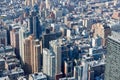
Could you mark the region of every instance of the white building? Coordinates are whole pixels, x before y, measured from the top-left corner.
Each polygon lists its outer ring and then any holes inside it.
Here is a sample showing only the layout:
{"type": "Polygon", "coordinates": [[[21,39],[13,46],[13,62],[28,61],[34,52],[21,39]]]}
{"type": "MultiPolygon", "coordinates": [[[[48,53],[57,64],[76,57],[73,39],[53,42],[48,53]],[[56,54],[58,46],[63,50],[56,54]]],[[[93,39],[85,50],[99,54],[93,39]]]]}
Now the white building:
{"type": "Polygon", "coordinates": [[[54,40],[50,42],[51,49],[52,49],[55,54],[55,62],[56,60],[55,64],[55,68],[56,70],[55,69],[56,73],[57,74],[61,73],[61,46],[57,40],[54,40]]]}
{"type": "Polygon", "coordinates": [[[44,48],[43,51],[43,73],[44,73],[49,76],[49,78],[50,80],[54,80],[55,78],[55,63],[56,59],[55,61],[55,56],[53,52],[52,52],[46,48],[44,48]]]}
{"type": "Polygon", "coordinates": [[[23,27],[21,27],[19,31],[19,47],[20,51],[19,49],[20,53],[20,57],[24,63],[24,39],[28,36],[29,32],[28,33],[27,28],[23,27]]]}
{"type": "Polygon", "coordinates": [[[47,76],[45,75],[41,72],[37,73],[29,75],[29,80],[47,80],[47,76]]]}

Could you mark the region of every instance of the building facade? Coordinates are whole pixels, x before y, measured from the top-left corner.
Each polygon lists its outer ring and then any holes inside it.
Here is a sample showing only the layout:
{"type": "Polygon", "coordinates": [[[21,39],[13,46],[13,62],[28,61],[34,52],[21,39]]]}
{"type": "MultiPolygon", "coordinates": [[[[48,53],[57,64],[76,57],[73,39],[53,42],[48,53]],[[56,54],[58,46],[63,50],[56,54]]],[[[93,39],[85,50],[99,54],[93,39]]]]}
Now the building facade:
{"type": "Polygon", "coordinates": [[[18,58],[20,57],[19,52],[19,27],[16,28],[11,31],[10,32],[10,40],[12,47],[16,48],[15,49],[15,52],[18,58]]]}
{"type": "Polygon", "coordinates": [[[35,36],[30,35],[29,37],[25,39],[24,46],[24,68],[26,73],[30,74],[31,73],[35,73],[40,71],[41,67],[41,54],[42,56],[41,52],[41,48],[42,44],[40,44],[39,40],[35,40],[34,37],[35,36]]]}
{"type": "Polygon", "coordinates": [[[7,45],[7,31],[4,29],[0,29],[0,44],[7,45]]]}
{"type": "Polygon", "coordinates": [[[120,67],[120,63],[119,65],[120,61],[120,34],[119,36],[120,33],[118,32],[112,32],[112,36],[109,36],[107,42],[107,52],[106,65],[105,76],[105,80],[119,80],[120,78],[120,69],[119,71],[120,67]]]}
{"type": "Polygon", "coordinates": [[[102,45],[105,46],[106,46],[106,41],[107,37],[111,34],[111,30],[109,26],[105,23],[96,23],[92,25],[92,27],[93,37],[97,37],[98,36],[102,38],[102,45]]]}
{"type": "Polygon", "coordinates": [[[50,80],[54,80],[55,78],[55,57],[54,53],[49,50],[46,48],[44,48],[43,51],[43,64],[44,62],[43,67],[43,72],[47,75],[48,75],[50,80]],[[49,67],[48,68],[48,66],[49,66],[49,67]]]}

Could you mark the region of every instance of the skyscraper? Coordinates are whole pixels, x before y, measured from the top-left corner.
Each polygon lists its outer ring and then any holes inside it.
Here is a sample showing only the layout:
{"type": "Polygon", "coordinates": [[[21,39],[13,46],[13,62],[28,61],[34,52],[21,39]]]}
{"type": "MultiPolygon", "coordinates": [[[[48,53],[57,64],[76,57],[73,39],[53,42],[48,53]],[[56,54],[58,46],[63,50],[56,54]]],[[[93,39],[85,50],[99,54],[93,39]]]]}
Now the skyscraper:
{"type": "Polygon", "coordinates": [[[56,62],[54,53],[49,50],[50,49],[44,48],[43,51],[43,63],[44,61],[43,68],[43,72],[47,75],[48,75],[50,80],[54,80],[55,78],[55,60],[56,62]],[[48,68],[48,66],[49,66],[49,67],[48,68]]]}
{"type": "Polygon", "coordinates": [[[32,65],[33,63],[32,68],[32,73],[39,72],[41,70],[42,66],[41,67],[42,62],[41,58],[42,60],[42,53],[41,55],[42,51],[42,41],[40,41],[37,39],[35,40],[34,41],[33,48],[33,52],[31,57],[32,61],[32,65]]]}
{"type": "Polygon", "coordinates": [[[33,34],[36,39],[39,39],[42,33],[42,27],[40,25],[39,16],[38,16],[36,11],[32,11],[30,16],[29,17],[28,25],[28,29],[30,32],[30,34],[33,34]]]}
{"type": "Polygon", "coordinates": [[[28,21],[28,29],[30,32],[31,35],[33,32],[33,19],[31,15],[30,14],[28,21]]]}
{"type": "Polygon", "coordinates": [[[61,50],[61,46],[58,42],[57,40],[54,40],[50,42],[50,47],[51,45],[50,49],[53,50],[54,54],[55,52],[55,59],[56,57],[55,61],[56,59],[55,67],[56,71],[55,69],[56,73],[56,75],[61,73],[61,55],[62,51],[61,50]]]}
{"type": "Polygon", "coordinates": [[[32,48],[33,40],[32,42],[33,37],[31,36],[29,36],[29,37],[25,39],[24,44],[24,69],[27,74],[33,73],[32,72],[32,66],[31,62],[32,62],[31,58],[32,54],[31,54],[33,50],[32,48]]]}
{"type": "Polygon", "coordinates": [[[64,61],[64,72],[67,77],[74,76],[72,75],[73,73],[73,62],[69,60],[65,60],[67,61],[64,61]]]}
{"type": "Polygon", "coordinates": [[[7,45],[7,31],[5,29],[1,28],[0,31],[0,44],[7,45]]]}
{"type": "Polygon", "coordinates": [[[39,39],[41,34],[42,34],[42,31],[40,26],[40,22],[38,16],[34,16],[33,19],[33,33],[35,37],[35,38],[39,39]]]}
{"type": "Polygon", "coordinates": [[[51,2],[49,1],[51,0],[46,0],[46,8],[49,9],[50,9],[51,2]]]}
{"type": "Polygon", "coordinates": [[[120,34],[119,36],[120,32],[112,32],[112,35],[108,37],[107,44],[107,54],[106,63],[105,76],[105,80],[119,80],[120,78],[120,34]]]}
{"type": "Polygon", "coordinates": [[[16,27],[11,31],[10,32],[10,40],[12,47],[16,48],[15,49],[15,52],[18,58],[20,57],[19,50],[19,31],[20,27],[18,27],[20,26],[16,27]]]}
{"type": "Polygon", "coordinates": [[[34,6],[34,4],[38,2],[38,0],[25,0],[25,5],[28,6],[34,6]]]}
{"type": "Polygon", "coordinates": [[[60,38],[62,36],[62,32],[60,31],[54,32],[50,31],[49,27],[47,30],[46,28],[46,33],[43,34],[43,46],[44,48],[48,48],[49,50],[49,42],[56,39],[60,38]]]}
{"type": "Polygon", "coordinates": [[[24,42],[25,38],[29,36],[30,33],[29,32],[26,27],[24,27],[22,26],[19,30],[19,49],[20,57],[22,64],[24,61],[24,42]]]}
{"type": "Polygon", "coordinates": [[[41,67],[41,49],[42,43],[40,43],[38,39],[36,40],[33,35],[31,35],[25,39],[24,46],[24,68],[26,73],[30,74],[31,73],[35,73],[40,71],[41,67]]]}
{"type": "Polygon", "coordinates": [[[111,34],[111,30],[109,26],[105,23],[104,24],[100,23],[95,23],[97,24],[93,24],[92,27],[93,36],[94,38],[99,36],[100,37],[102,38],[102,45],[105,46],[106,46],[106,42],[107,36],[109,36],[111,34]]]}

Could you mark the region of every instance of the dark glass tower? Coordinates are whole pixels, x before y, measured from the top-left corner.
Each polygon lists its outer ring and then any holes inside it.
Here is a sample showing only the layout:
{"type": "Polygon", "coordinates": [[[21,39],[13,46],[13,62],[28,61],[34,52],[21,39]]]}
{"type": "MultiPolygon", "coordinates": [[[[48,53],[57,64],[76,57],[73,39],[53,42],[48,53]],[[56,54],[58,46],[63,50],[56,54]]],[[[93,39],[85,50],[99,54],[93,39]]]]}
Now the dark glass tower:
{"type": "Polygon", "coordinates": [[[41,34],[42,34],[42,30],[40,24],[40,22],[38,16],[34,16],[33,19],[33,33],[35,37],[35,38],[39,39],[41,34]]]}
{"type": "Polygon", "coordinates": [[[30,34],[33,34],[37,40],[38,39],[39,39],[42,33],[42,27],[40,25],[39,17],[36,11],[32,11],[30,17],[29,16],[29,21],[28,25],[29,23],[28,27],[30,31],[30,34]]]}

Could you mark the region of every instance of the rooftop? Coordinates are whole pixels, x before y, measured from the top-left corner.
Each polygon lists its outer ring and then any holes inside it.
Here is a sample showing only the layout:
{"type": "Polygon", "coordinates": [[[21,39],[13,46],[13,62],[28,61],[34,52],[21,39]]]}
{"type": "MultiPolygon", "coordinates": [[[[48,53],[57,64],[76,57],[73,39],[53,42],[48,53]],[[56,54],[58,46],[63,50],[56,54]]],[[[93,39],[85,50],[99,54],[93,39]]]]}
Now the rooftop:
{"type": "Polygon", "coordinates": [[[119,43],[120,43],[120,32],[118,32],[112,31],[112,35],[107,38],[109,38],[119,43]]]}
{"type": "Polygon", "coordinates": [[[24,73],[23,69],[22,69],[18,67],[16,67],[16,68],[11,70],[11,71],[12,76],[14,74],[19,74],[23,73],[24,75],[24,73]]]}
{"type": "Polygon", "coordinates": [[[41,80],[46,79],[47,80],[47,76],[45,75],[41,72],[33,74],[31,74],[31,77],[35,80],[41,80]]]}
{"type": "Polygon", "coordinates": [[[0,77],[0,80],[10,80],[8,76],[4,76],[6,77],[0,77]]]}
{"type": "Polygon", "coordinates": [[[49,54],[50,56],[54,56],[53,52],[46,48],[43,49],[44,54],[49,54]]]}

